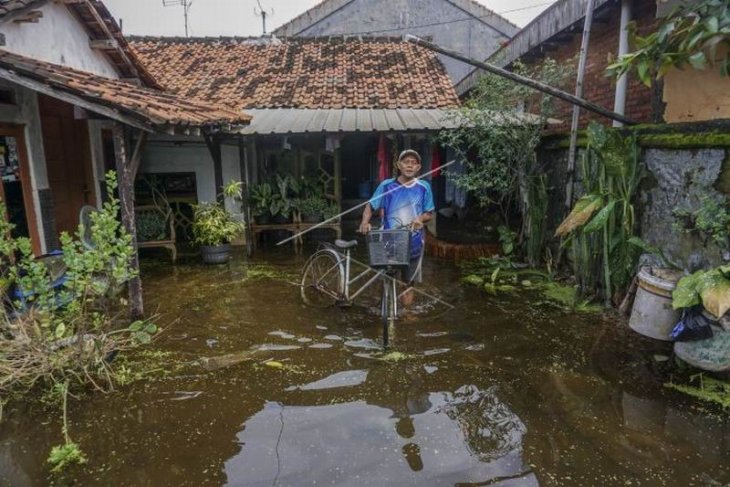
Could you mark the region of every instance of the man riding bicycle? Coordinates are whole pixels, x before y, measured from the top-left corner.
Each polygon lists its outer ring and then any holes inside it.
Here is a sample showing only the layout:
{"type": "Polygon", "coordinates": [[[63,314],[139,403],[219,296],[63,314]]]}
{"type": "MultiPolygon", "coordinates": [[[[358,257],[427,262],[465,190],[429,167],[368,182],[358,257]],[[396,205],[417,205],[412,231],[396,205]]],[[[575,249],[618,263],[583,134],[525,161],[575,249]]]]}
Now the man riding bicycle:
{"type": "MultiPolygon", "coordinates": [[[[384,213],[383,222],[384,229],[391,229],[403,226],[409,226],[412,231],[410,244],[411,252],[409,266],[402,272],[402,280],[410,286],[422,280],[421,270],[425,239],[424,224],[429,221],[435,208],[431,188],[428,182],[418,179],[421,168],[421,157],[415,150],[405,150],[400,154],[397,164],[399,174],[397,178],[387,179],[380,183],[369,202],[365,207],[359,229],[360,233],[367,234],[371,229],[370,221],[374,212],[382,209],[384,213]]],[[[412,304],[414,295],[410,292],[403,295],[402,301],[405,306],[412,304]]]]}

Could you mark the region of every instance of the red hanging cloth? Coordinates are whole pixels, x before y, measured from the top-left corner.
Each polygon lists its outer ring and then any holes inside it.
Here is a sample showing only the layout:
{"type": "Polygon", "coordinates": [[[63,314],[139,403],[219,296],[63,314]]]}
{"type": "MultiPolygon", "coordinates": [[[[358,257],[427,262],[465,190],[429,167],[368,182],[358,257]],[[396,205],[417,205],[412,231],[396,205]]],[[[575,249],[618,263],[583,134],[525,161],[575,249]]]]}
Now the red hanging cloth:
{"type": "Polygon", "coordinates": [[[432,148],[432,157],[431,170],[433,171],[431,174],[431,178],[435,178],[440,176],[441,172],[440,167],[442,163],[441,160],[441,154],[440,147],[435,143],[432,148]]]}
{"type": "Polygon", "coordinates": [[[390,158],[389,141],[382,133],[380,136],[377,153],[378,171],[377,181],[380,182],[388,178],[390,174],[390,158]]]}

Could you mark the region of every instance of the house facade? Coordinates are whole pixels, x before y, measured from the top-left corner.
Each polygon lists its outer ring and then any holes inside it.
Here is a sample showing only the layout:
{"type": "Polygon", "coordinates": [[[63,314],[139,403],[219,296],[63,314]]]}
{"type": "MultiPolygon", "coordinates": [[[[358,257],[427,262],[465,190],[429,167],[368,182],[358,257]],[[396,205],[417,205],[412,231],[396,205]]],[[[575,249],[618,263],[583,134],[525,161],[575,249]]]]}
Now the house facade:
{"type": "MultiPolygon", "coordinates": [[[[513,36],[520,29],[512,23],[475,0],[326,0],[273,31],[277,37],[378,36],[402,36],[410,34],[429,39],[442,46],[474,58],[485,59],[513,36]]],[[[457,61],[439,56],[454,84],[469,73],[470,67],[457,61]]]]}
{"type": "MultiPolygon", "coordinates": [[[[431,152],[431,134],[453,125],[448,113],[460,104],[444,66],[432,52],[396,38],[223,38],[170,38],[130,37],[130,44],[135,53],[168,91],[184,98],[203,100],[246,112],[253,117],[251,124],[241,129],[242,143],[234,139],[223,140],[222,169],[224,180],[238,179],[252,183],[273,182],[277,174],[319,180],[330,200],[346,208],[362,201],[361,187],[378,179],[380,168],[385,157],[389,176],[394,153],[408,147],[431,152]]],[[[189,181],[194,177],[197,195],[178,195],[191,200],[209,198],[221,184],[213,184],[212,166],[204,157],[206,149],[200,140],[189,138],[155,138],[148,143],[141,169],[143,175],[189,181]],[[184,153],[170,153],[169,148],[177,145],[185,147],[184,153]]]]}

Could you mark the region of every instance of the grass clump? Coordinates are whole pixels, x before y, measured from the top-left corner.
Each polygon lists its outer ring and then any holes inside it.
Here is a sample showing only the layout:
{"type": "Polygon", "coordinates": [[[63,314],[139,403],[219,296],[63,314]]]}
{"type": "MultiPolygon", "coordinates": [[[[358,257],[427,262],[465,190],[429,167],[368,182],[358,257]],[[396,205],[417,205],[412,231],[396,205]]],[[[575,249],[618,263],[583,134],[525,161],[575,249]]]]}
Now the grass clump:
{"type": "Polygon", "coordinates": [[[690,377],[689,384],[679,384],[672,382],[665,383],[664,386],[668,388],[673,389],[703,401],[715,403],[719,405],[725,409],[730,408],[730,383],[710,377],[705,377],[704,374],[697,374],[690,377]],[[698,385],[691,385],[693,383],[698,385]]]}

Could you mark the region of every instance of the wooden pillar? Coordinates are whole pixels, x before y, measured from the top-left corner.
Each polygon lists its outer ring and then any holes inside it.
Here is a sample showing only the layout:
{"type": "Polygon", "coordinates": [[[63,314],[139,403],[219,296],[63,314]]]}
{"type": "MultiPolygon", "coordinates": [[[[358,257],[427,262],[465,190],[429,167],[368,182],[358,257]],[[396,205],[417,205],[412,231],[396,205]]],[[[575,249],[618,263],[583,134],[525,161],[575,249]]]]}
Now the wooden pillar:
{"type": "Polygon", "coordinates": [[[245,242],[247,255],[250,257],[253,252],[253,239],[255,236],[251,230],[252,220],[252,213],[250,209],[250,174],[248,160],[248,156],[244,136],[238,135],[239,163],[241,176],[241,180],[244,184],[242,198],[242,212],[244,216],[245,224],[245,242]]]}
{"type": "Polygon", "coordinates": [[[131,319],[135,320],[143,317],[144,313],[141,278],[139,274],[139,264],[134,205],[134,183],[135,173],[141,157],[141,151],[146,135],[141,131],[133,157],[129,158],[125,135],[125,129],[123,125],[116,123],[113,129],[113,137],[118,184],[122,223],[126,231],[131,235],[134,251],[130,264],[131,269],[137,275],[128,282],[129,294],[129,307],[131,319]]]}
{"type": "Polygon", "coordinates": [[[224,203],[224,197],[222,193],[223,182],[222,161],[222,155],[221,142],[220,138],[205,131],[203,131],[204,140],[214,162],[214,178],[216,189],[216,196],[219,203],[224,203]]]}

